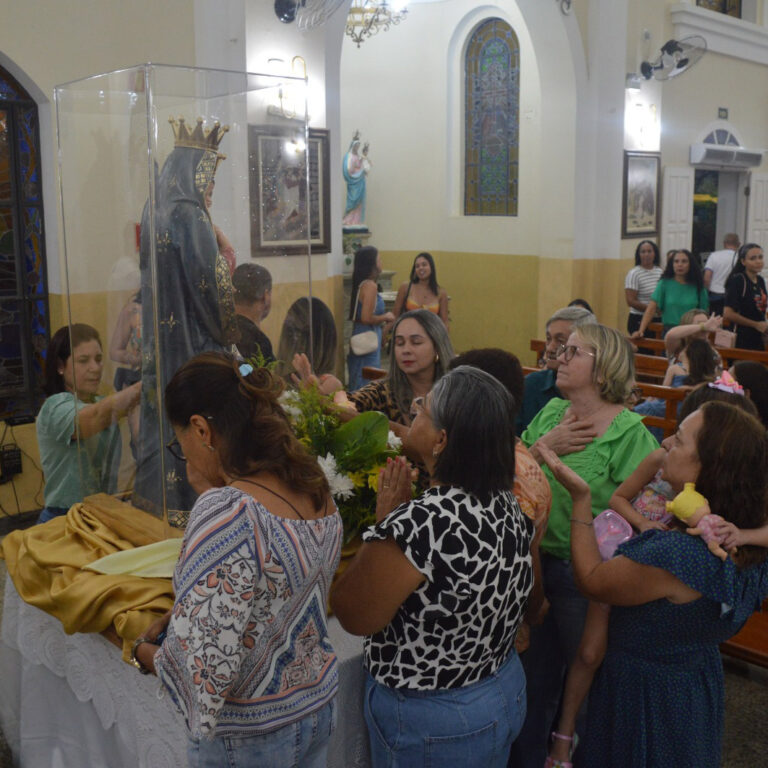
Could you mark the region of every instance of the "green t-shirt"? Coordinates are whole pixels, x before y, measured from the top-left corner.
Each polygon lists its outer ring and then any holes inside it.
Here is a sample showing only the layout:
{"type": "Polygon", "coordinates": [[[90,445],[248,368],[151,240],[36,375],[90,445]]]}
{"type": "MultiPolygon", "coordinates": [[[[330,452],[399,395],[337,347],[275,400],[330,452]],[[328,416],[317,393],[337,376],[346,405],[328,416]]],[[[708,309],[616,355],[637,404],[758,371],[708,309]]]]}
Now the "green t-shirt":
{"type": "Polygon", "coordinates": [[[38,444],[45,481],[44,498],[46,507],[69,508],[91,494],[101,492],[114,493],[120,459],[120,434],[117,425],[113,425],[97,434],[79,441],[71,439],[75,429],[75,401],[79,412],[88,404],[78,400],[69,392],[62,392],[48,397],[41,408],[36,421],[36,429],[38,444]]]}
{"type": "Polygon", "coordinates": [[[668,326],[680,325],[681,316],[689,310],[699,308],[705,311],[709,309],[709,301],[707,289],[698,290],[695,285],[687,283],[680,283],[676,280],[667,278],[659,281],[651,297],[661,311],[663,325],[668,326]]]}
{"type": "MultiPolygon", "coordinates": [[[[573,469],[590,487],[592,495],[592,510],[593,518],[608,507],[610,498],[616,489],[636,468],[649,453],[660,446],[644,425],[639,414],[624,409],[615,418],[603,435],[590,442],[583,450],[561,456],[562,462],[573,469]]],[[[562,560],[570,560],[570,523],[572,511],[572,500],[570,494],[553,476],[549,467],[542,466],[552,491],[552,503],[548,527],[541,541],[540,549],[562,560]]],[[[522,440],[527,447],[559,424],[570,404],[567,400],[556,398],[551,400],[536,416],[522,435],[522,440]]]]}

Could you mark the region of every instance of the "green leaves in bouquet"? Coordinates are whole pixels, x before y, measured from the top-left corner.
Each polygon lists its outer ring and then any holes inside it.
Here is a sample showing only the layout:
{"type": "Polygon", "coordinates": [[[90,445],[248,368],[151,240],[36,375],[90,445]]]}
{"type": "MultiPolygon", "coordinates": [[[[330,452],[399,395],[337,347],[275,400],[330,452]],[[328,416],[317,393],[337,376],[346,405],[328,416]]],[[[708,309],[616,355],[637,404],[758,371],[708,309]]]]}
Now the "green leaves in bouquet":
{"type": "Polygon", "coordinates": [[[334,431],[331,442],[330,449],[340,467],[347,471],[353,472],[370,468],[377,458],[384,459],[389,455],[395,456],[395,452],[388,449],[387,441],[389,430],[389,422],[386,416],[379,412],[370,411],[360,414],[334,431]]]}

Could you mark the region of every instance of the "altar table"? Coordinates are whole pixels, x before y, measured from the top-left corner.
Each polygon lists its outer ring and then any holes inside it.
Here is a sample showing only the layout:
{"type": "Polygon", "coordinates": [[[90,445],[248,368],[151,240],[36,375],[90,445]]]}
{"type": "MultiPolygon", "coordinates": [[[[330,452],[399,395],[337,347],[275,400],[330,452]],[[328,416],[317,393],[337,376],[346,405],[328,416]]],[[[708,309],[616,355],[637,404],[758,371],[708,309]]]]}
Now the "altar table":
{"type": "MultiPolygon", "coordinates": [[[[182,718],[155,676],[143,675],[120,659],[120,650],[98,633],[66,635],[58,619],[21,601],[10,577],[7,577],[0,642],[0,723],[18,766],[26,768],[186,768],[186,730],[182,718]]],[[[328,768],[367,768],[370,764],[367,733],[362,712],[364,677],[362,661],[362,639],[346,633],[334,617],[329,622],[329,634],[339,659],[338,724],[330,742],[328,768]]]]}

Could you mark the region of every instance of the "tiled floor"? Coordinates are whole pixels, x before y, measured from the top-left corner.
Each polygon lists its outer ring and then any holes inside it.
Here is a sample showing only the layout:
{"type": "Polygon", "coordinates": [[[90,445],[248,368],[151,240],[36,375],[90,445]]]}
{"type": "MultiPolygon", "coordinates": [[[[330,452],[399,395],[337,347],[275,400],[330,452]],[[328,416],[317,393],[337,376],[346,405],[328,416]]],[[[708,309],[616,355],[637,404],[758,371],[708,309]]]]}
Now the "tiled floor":
{"type": "MultiPolygon", "coordinates": [[[[751,768],[768,764],[768,730],[765,726],[766,716],[768,712],[768,670],[726,661],[726,717],[723,768],[751,768]]],[[[0,768],[13,768],[10,753],[0,730],[0,768]]],[[[6,574],[5,563],[0,559],[0,621],[2,617],[2,606],[6,574]]]]}

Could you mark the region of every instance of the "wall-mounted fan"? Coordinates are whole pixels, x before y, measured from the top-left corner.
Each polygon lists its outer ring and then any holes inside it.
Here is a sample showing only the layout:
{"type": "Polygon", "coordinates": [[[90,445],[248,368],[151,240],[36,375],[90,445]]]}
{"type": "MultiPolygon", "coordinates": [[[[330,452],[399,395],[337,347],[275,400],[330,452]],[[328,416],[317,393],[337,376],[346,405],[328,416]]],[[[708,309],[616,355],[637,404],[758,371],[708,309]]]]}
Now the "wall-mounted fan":
{"type": "Polygon", "coordinates": [[[706,41],[702,36],[694,35],[677,40],[671,39],[662,46],[660,56],[653,62],[645,61],[640,65],[641,73],[646,80],[650,80],[652,77],[658,80],[666,80],[681,74],[692,67],[704,54],[707,49],[706,41]]]}
{"type": "Polygon", "coordinates": [[[322,25],[346,0],[275,0],[274,7],[277,18],[284,23],[291,23],[295,21],[300,29],[311,29],[322,25]]]}

